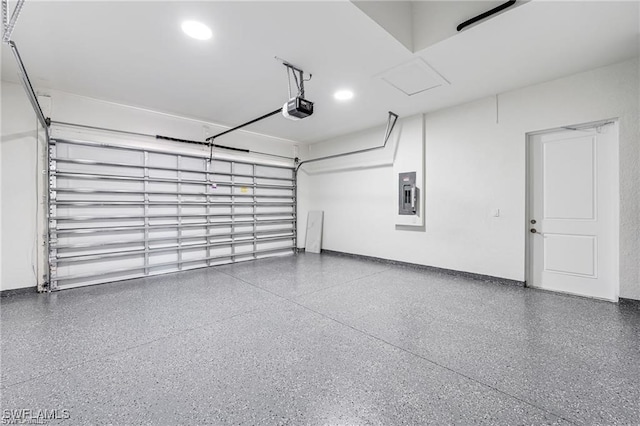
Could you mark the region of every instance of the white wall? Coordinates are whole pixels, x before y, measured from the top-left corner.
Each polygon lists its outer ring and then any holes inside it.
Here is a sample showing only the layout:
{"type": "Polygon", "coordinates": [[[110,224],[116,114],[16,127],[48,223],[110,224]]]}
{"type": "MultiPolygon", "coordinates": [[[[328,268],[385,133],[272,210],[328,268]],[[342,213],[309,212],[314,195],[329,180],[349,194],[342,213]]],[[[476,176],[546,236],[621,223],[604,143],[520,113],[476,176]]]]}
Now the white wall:
{"type": "MultiPolygon", "coordinates": [[[[493,97],[428,114],[425,118],[426,138],[426,227],[424,232],[396,230],[394,226],[394,210],[396,206],[396,180],[390,164],[382,162],[363,169],[358,157],[327,161],[316,169],[309,165],[308,187],[301,189],[310,193],[308,209],[325,211],[323,248],[524,281],[525,268],[525,153],[526,133],[611,118],[620,119],[620,297],[640,299],[640,165],[639,106],[640,64],[633,60],[498,95],[498,111],[493,97]],[[500,209],[501,217],[492,218],[492,209],[500,209]]],[[[316,146],[326,155],[326,147],[338,147],[342,152],[362,146],[364,140],[369,139],[369,147],[378,144],[380,133],[371,130],[316,146]]],[[[315,145],[310,147],[310,155],[314,156],[315,145]]]]}
{"type": "Polygon", "coordinates": [[[1,227],[0,240],[1,252],[0,289],[5,290],[23,287],[36,286],[37,250],[37,233],[35,221],[37,203],[36,180],[36,165],[37,129],[36,118],[21,86],[7,85],[3,83],[1,89],[2,114],[1,119],[2,126],[0,144],[0,189],[0,221],[1,227]]]}
{"type": "MultiPolygon", "coordinates": [[[[37,157],[36,151],[37,143],[36,118],[21,86],[2,81],[2,122],[0,152],[0,185],[1,251],[0,290],[36,286],[44,271],[45,258],[41,242],[36,242],[36,238],[43,233],[44,227],[36,218],[38,178],[43,176],[36,171],[37,157]]],[[[226,129],[215,124],[117,104],[50,90],[43,90],[38,92],[51,98],[51,118],[58,121],[69,122],[149,134],[155,134],[191,140],[203,140],[206,132],[213,134],[226,129]]],[[[286,156],[294,156],[298,149],[292,142],[248,132],[239,131],[219,139],[215,143],[286,156]]],[[[162,141],[151,138],[130,136],[127,140],[136,145],[185,152],[209,152],[205,147],[162,141]]],[[[94,140],[113,140],[113,136],[107,132],[54,128],[51,135],[81,138],[89,136],[94,140]]],[[[286,161],[258,155],[250,155],[257,161],[292,164],[286,161]]],[[[239,156],[229,151],[216,150],[215,156],[231,158],[239,156]]],[[[40,153],[44,154],[42,140],[40,153]]],[[[39,213],[44,213],[40,204],[39,213]]]]}

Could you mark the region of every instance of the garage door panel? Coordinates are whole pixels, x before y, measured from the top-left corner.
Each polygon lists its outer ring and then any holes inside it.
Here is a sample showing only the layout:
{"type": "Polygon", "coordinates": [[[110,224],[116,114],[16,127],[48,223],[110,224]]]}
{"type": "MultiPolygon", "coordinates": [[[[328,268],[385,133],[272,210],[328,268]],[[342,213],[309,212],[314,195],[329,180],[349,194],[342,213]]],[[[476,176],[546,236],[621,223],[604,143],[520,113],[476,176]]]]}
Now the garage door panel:
{"type": "Polygon", "coordinates": [[[143,190],[144,186],[142,182],[138,182],[130,180],[121,180],[115,183],[109,179],[92,180],[90,179],[80,179],[58,178],[58,188],[71,188],[81,190],[97,190],[96,194],[101,194],[101,196],[117,199],[126,195],[121,193],[126,192],[130,193],[143,190]],[[116,187],[117,186],[118,192],[109,193],[116,187]]]}
{"type": "Polygon", "coordinates": [[[150,166],[166,167],[170,167],[177,168],[180,155],[158,153],[160,152],[153,152],[145,151],[147,158],[147,165],[150,166]]]}
{"type": "MultiPolygon", "coordinates": [[[[148,262],[150,266],[157,265],[163,265],[167,263],[177,263],[178,259],[178,251],[174,249],[168,252],[168,249],[164,249],[164,251],[157,252],[153,252],[149,254],[149,262],[148,262]]],[[[159,249],[153,249],[156,250],[161,250],[159,249]]]]}
{"type": "Polygon", "coordinates": [[[196,214],[200,215],[208,213],[207,212],[207,208],[203,206],[191,205],[183,205],[182,208],[181,206],[182,210],[185,214],[196,214]]]}
{"type": "Polygon", "coordinates": [[[215,160],[211,163],[204,157],[145,150],[131,146],[108,146],[87,141],[51,140],[50,220],[50,263],[52,288],[66,288],[157,274],[278,255],[294,253],[295,243],[295,215],[294,172],[292,166],[263,165],[243,160],[215,160]]]}
{"type": "Polygon", "coordinates": [[[116,270],[123,269],[144,268],[144,256],[140,254],[136,255],[124,255],[117,257],[108,257],[105,255],[100,255],[100,260],[75,258],[73,259],[59,259],[58,266],[58,273],[62,276],[70,277],[80,275],[93,275],[97,276],[104,273],[112,274],[116,270]]]}
{"type": "Polygon", "coordinates": [[[56,201],[65,201],[69,202],[78,201],[90,201],[133,202],[144,202],[144,195],[135,193],[131,194],[118,194],[94,192],[80,192],[76,190],[78,188],[69,188],[73,190],[60,189],[58,186],[57,192],[56,201]]]}
{"type": "MultiPolygon", "coordinates": [[[[168,182],[160,182],[148,181],[147,184],[147,191],[154,193],[160,193],[157,195],[171,195],[177,198],[177,193],[179,189],[178,183],[168,182]],[[161,194],[166,193],[168,194],[161,194]]],[[[200,193],[200,191],[190,191],[193,192],[200,193]]]]}
{"type": "Polygon", "coordinates": [[[290,188],[260,187],[256,189],[255,194],[261,197],[294,197],[293,190],[290,188]]]}
{"type": "Polygon", "coordinates": [[[118,165],[99,164],[104,160],[91,160],[84,158],[68,158],[62,157],[57,163],[57,167],[60,172],[63,172],[79,174],[85,172],[89,172],[101,175],[119,177],[143,177],[143,169],[138,167],[118,165]],[[97,162],[101,162],[98,164],[93,164],[89,165],[85,163],[86,161],[97,162]],[[77,163],[74,161],[80,161],[77,163]]]}
{"type": "Polygon", "coordinates": [[[98,160],[102,162],[109,162],[136,165],[142,163],[144,159],[144,152],[140,151],[139,152],[119,149],[114,148],[110,149],[100,149],[101,154],[99,158],[95,159],[95,152],[96,150],[94,146],[80,145],[74,145],[69,144],[56,147],[58,156],[62,156],[65,158],[75,159],[98,160]]]}
{"type": "Polygon", "coordinates": [[[71,234],[65,233],[63,229],[58,230],[57,241],[58,246],[81,245],[98,245],[111,243],[115,241],[141,241],[144,237],[144,232],[140,230],[133,230],[129,229],[121,230],[115,230],[107,232],[91,232],[88,229],[87,232],[79,233],[75,232],[71,234]]]}

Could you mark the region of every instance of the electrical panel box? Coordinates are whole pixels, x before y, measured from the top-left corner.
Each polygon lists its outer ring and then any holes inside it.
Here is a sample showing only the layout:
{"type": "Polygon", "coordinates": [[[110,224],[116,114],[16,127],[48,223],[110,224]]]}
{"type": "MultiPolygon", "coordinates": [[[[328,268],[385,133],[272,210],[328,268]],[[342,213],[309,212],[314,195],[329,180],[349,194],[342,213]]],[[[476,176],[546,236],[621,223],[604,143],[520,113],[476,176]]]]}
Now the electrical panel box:
{"type": "Polygon", "coordinates": [[[419,201],[418,203],[419,195],[419,189],[416,185],[416,172],[407,172],[403,173],[399,173],[399,196],[398,215],[418,215],[419,201]]]}

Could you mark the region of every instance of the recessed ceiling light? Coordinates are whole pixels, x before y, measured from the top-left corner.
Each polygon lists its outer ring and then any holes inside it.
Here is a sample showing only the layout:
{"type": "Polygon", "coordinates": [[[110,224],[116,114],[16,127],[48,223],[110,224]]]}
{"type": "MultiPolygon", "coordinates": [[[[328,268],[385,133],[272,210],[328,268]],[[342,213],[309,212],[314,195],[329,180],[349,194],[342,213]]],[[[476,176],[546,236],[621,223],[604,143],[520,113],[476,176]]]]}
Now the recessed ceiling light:
{"type": "Polygon", "coordinates": [[[212,32],[210,28],[202,23],[195,21],[184,21],[181,26],[184,33],[193,38],[200,40],[206,40],[212,38],[212,32]]]}
{"type": "Polygon", "coordinates": [[[334,93],[334,97],[336,100],[343,101],[349,100],[353,98],[354,94],[352,91],[348,90],[340,90],[334,93]]]}

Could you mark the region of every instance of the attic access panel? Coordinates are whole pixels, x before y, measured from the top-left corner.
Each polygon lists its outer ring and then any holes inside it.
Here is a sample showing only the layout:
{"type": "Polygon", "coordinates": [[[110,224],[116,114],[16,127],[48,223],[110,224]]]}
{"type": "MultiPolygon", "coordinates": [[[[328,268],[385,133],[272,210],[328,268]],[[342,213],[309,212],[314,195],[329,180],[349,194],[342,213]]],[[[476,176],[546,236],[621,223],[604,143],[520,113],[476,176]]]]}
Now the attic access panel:
{"type": "Polygon", "coordinates": [[[418,58],[408,63],[398,66],[379,75],[382,80],[396,89],[408,96],[412,96],[435,88],[449,85],[450,83],[434,69],[422,59],[418,58]]]}

